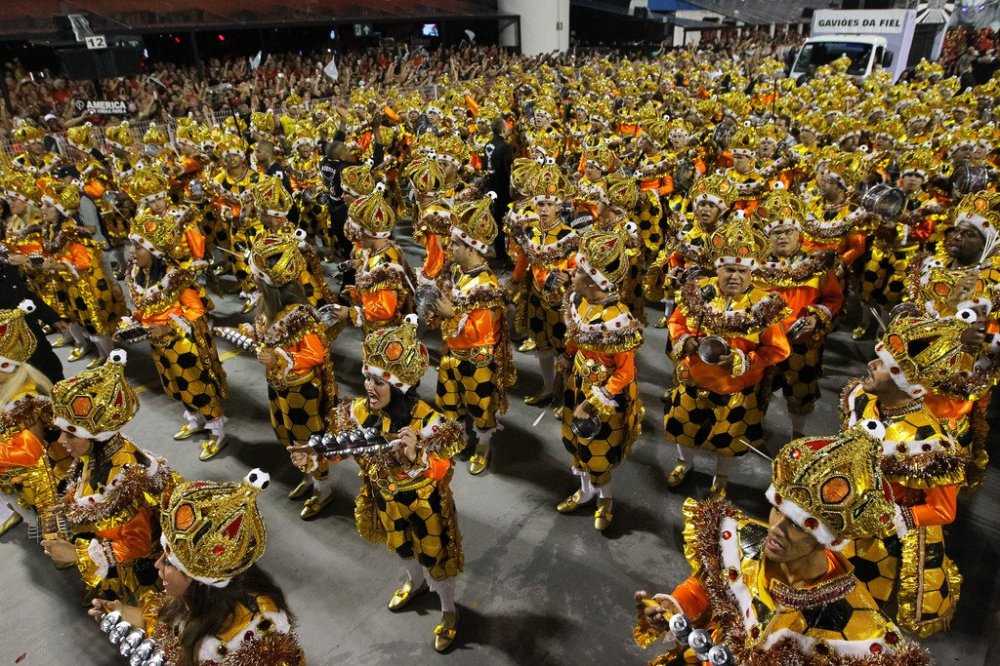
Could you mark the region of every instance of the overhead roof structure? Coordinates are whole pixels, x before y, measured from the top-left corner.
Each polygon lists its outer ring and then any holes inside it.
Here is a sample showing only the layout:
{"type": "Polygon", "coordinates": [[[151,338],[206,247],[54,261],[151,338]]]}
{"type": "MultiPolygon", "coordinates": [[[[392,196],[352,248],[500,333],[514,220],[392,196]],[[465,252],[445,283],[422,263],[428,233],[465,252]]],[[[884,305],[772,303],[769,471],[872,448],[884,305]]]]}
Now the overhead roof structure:
{"type": "Polygon", "coordinates": [[[485,18],[497,14],[497,0],[410,0],[390,2],[383,0],[219,0],[68,0],[3,0],[0,4],[0,37],[49,37],[57,32],[52,18],[69,14],[86,14],[94,32],[148,31],[211,28],[238,29],[270,26],[359,21],[371,22],[455,18],[485,18]]]}
{"type": "Polygon", "coordinates": [[[775,23],[779,25],[807,21],[813,10],[820,9],[840,8],[839,0],[681,0],[648,0],[649,12],[667,12],[690,8],[682,5],[694,5],[698,8],[708,10],[747,24],[758,25],[775,23]]]}

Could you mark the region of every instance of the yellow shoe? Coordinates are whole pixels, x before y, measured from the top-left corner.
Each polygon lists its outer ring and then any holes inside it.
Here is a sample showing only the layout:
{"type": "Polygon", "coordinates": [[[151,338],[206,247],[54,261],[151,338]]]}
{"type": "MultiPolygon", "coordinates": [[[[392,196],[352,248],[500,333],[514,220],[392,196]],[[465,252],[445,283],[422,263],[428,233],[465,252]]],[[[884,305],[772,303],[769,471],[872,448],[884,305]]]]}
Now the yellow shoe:
{"type": "Polygon", "coordinates": [[[68,362],[74,362],[79,360],[88,353],[89,349],[82,347],[76,347],[72,349],[67,358],[68,362]]]}
{"type": "Polygon", "coordinates": [[[441,623],[436,626],[434,630],[434,649],[438,652],[444,652],[452,645],[457,635],[457,631],[458,613],[457,612],[442,612],[442,618],[441,623]]]}
{"type": "Polygon", "coordinates": [[[862,340],[864,338],[867,331],[867,327],[859,326],[852,330],[851,336],[853,340],[858,341],[862,340]]]}
{"type": "Polygon", "coordinates": [[[666,328],[668,321],[667,317],[663,316],[654,324],[654,328],[661,329],[666,328]]]}
{"type": "Polygon", "coordinates": [[[182,441],[187,439],[200,432],[204,431],[204,426],[197,427],[193,427],[189,424],[184,424],[178,432],[173,435],[173,439],[177,441],[182,441]]]}
{"type": "Polygon", "coordinates": [[[0,527],[0,536],[4,535],[13,528],[23,522],[23,517],[15,511],[12,516],[5,521],[0,527]]]}
{"type": "Polygon", "coordinates": [[[487,469],[490,457],[490,450],[488,446],[482,447],[482,449],[477,445],[476,451],[470,459],[469,462],[469,470],[471,475],[480,475],[487,469]]]}
{"type": "Polygon", "coordinates": [[[331,489],[325,498],[322,498],[319,492],[313,493],[305,502],[302,509],[299,514],[301,519],[307,521],[311,520],[317,517],[323,510],[327,506],[333,501],[334,495],[331,489]]]}
{"type": "Polygon", "coordinates": [[[60,335],[51,345],[52,348],[55,349],[67,346],[70,343],[66,339],[61,336],[60,335]]]}
{"type": "Polygon", "coordinates": [[[98,357],[94,357],[86,366],[86,369],[90,370],[98,367],[104,363],[104,360],[98,357]]]}
{"type": "Polygon", "coordinates": [[[679,462],[670,472],[667,477],[666,483],[668,487],[675,487],[681,484],[686,478],[691,469],[691,467],[679,462]]]}
{"type": "Polygon", "coordinates": [[[577,490],[576,492],[558,504],[556,508],[558,512],[565,514],[571,513],[575,511],[585,504],[591,501],[592,497],[584,498],[581,490],[577,490]]]}
{"type": "Polygon", "coordinates": [[[396,612],[403,609],[415,598],[429,591],[429,587],[425,579],[415,590],[412,585],[412,581],[408,578],[404,583],[402,587],[394,591],[394,594],[387,606],[390,611],[396,612]]]}
{"type": "Polygon", "coordinates": [[[313,486],[311,478],[305,477],[299,484],[288,493],[288,499],[293,501],[302,499],[311,493],[313,486]]]}
{"type": "Polygon", "coordinates": [[[246,299],[244,303],[243,307],[241,311],[244,314],[250,313],[255,307],[255,302],[251,299],[246,299]]]}
{"type": "Polygon", "coordinates": [[[613,498],[599,498],[597,502],[597,509],[595,513],[595,518],[594,525],[596,530],[603,532],[609,527],[613,520],[613,513],[612,508],[613,502],[613,498]]]}
{"type": "Polygon", "coordinates": [[[724,475],[718,475],[714,480],[709,492],[709,498],[713,500],[720,500],[726,498],[726,489],[728,482],[728,477],[724,475]]]}
{"type": "Polygon", "coordinates": [[[553,393],[540,393],[532,396],[526,396],[524,399],[524,403],[529,406],[543,406],[549,403],[553,397],[553,393]]]}
{"type": "Polygon", "coordinates": [[[536,345],[533,339],[529,337],[519,346],[518,350],[521,352],[527,352],[532,351],[536,349],[536,345]]]}
{"type": "Polygon", "coordinates": [[[219,452],[227,446],[229,442],[227,437],[223,437],[221,440],[216,436],[212,435],[202,443],[202,450],[199,456],[200,461],[208,461],[217,456],[219,452]]]}

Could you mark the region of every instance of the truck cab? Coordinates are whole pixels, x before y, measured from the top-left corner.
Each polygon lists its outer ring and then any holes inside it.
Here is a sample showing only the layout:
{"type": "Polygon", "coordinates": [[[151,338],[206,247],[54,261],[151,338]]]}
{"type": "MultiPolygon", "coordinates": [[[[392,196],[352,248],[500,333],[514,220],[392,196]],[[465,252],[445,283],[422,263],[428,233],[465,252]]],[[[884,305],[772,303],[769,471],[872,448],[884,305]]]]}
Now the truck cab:
{"type": "Polygon", "coordinates": [[[879,66],[889,68],[892,64],[894,54],[889,50],[886,38],[878,35],[840,34],[828,34],[809,38],[802,46],[792,66],[789,76],[795,80],[804,75],[811,76],[819,66],[828,64],[845,55],[852,61],[847,70],[847,74],[862,80],[879,66]]]}

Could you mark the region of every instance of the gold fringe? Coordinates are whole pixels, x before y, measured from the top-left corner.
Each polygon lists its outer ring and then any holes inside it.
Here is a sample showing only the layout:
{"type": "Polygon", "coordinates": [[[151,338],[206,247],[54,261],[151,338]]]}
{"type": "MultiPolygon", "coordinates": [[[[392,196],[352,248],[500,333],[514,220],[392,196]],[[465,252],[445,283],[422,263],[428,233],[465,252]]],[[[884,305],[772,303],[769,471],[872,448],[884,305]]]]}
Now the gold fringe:
{"type": "Polygon", "coordinates": [[[961,590],[962,577],[957,567],[945,554],[941,570],[947,582],[950,604],[947,613],[932,620],[923,620],[922,596],[924,592],[923,583],[928,570],[923,567],[927,541],[930,536],[944,546],[942,526],[928,526],[912,530],[903,537],[899,576],[899,588],[897,594],[897,622],[902,628],[923,638],[948,628],[959,601],[961,590]]]}

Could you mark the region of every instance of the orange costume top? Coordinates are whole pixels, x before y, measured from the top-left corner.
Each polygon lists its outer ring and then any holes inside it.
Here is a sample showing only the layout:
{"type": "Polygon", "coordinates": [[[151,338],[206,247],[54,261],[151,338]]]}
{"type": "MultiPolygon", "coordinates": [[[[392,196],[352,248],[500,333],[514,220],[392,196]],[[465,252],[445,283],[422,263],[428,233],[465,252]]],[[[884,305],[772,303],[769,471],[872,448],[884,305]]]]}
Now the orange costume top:
{"type": "Polygon", "coordinates": [[[784,322],[786,330],[804,315],[815,315],[819,320],[817,330],[829,329],[833,319],[840,311],[844,302],[843,288],[833,268],[838,258],[834,252],[828,251],[805,253],[800,251],[791,257],[780,259],[773,257],[759,268],[755,275],[755,282],[763,288],[776,293],[784,300],[790,311],[784,322]]]}

